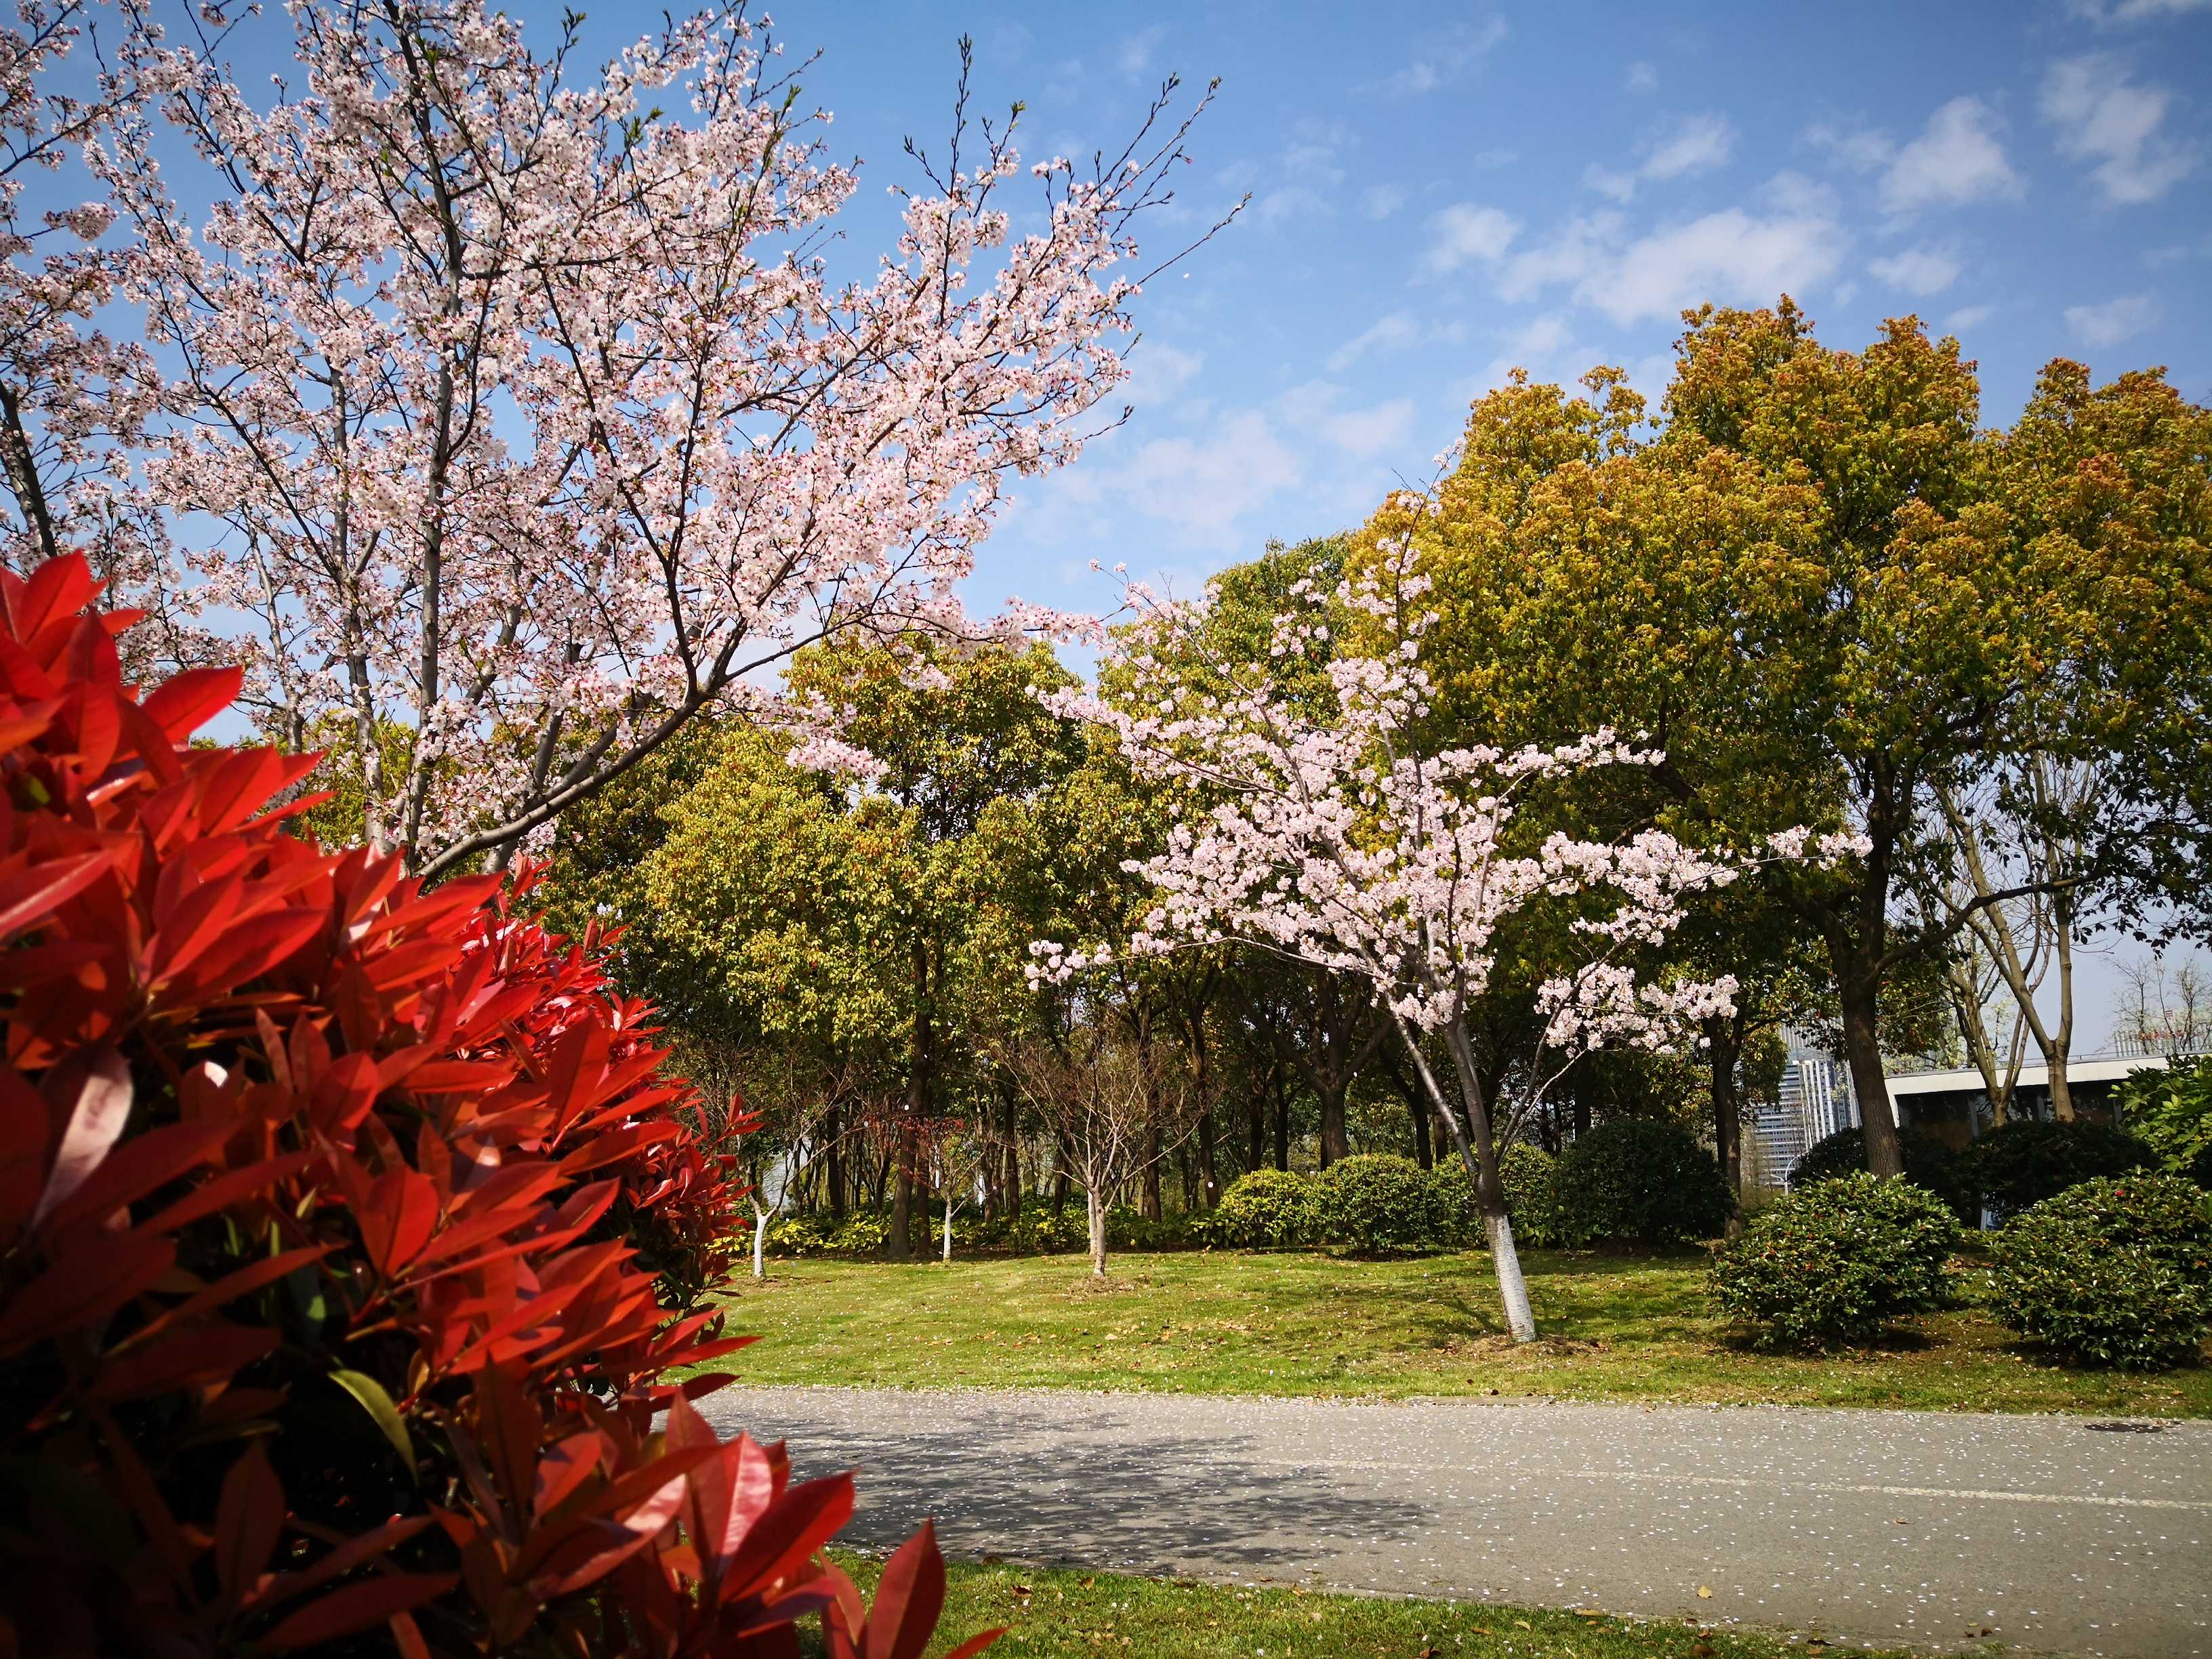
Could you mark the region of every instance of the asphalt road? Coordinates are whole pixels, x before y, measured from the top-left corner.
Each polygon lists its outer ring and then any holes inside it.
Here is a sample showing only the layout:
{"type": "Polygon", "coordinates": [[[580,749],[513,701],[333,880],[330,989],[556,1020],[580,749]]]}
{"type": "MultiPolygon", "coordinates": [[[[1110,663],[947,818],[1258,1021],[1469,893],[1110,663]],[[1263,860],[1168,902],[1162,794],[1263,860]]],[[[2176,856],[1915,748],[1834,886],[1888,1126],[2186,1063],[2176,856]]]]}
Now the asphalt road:
{"type": "Polygon", "coordinates": [[[848,1538],[889,1547],[933,1515],[949,1553],[1234,1582],[1258,1581],[1816,1630],[1842,1641],[1959,1650],[1988,1635],[2014,1647],[2087,1656],[2212,1656],[2212,1424],[2178,1423],[2154,1433],[2100,1430],[2081,1419],[1753,1407],[1705,1408],[1455,1401],[1367,1403],[1079,1393],[729,1388],[701,1403],[720,1428],[789,1439],[799,1477],[860,1465],[860,1508],[848,1538]]]}

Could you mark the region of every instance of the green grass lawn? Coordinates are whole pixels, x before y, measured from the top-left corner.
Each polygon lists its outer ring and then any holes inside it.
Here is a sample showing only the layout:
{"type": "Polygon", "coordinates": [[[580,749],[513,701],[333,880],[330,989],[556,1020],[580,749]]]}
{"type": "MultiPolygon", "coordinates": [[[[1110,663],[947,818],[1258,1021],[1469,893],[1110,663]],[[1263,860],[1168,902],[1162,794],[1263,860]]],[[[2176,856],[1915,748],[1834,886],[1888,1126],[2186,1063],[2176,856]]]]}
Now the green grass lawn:
{"type": "Polygon", "coordinates": [[[2066,1369],[2043,1360],[1974,1305],[1913,1321],[1878,1347],[1814,1356],[1760,1354],[1734,1345],[1705,1300],[1703,1254],[1651,1258],[1532,1251],[1524,1262],[1543,1339],[1522,1347],[1504,1338],[1486,1255],[1477,1253],[1364,1262],[1314,1254],[1222,1253],[1117,1255],[1105,1281],[1092,1281],[1083,1257],[1057,1256],[898,1265],[818,1260],[772,1262],[766,1283],[746,1282],[729,1303],[732,1328],[763,1338],[730,1363],[745,1382],[889,1387],[1042,1387],[1319,1396],[1510,1395],[1576,1400],[1790,1404],[2212,1417],[2212,1368],[2144,1376],[2066,1369]]]}
{"type": "MultiPolygon", "coordinates": [[[[947,1601],[932,1655],[944,1653],[972,1633],[1002,1626],[1009,1631],[988,1652],[996,1659],[1089,1659],[1123,1652],[1154,1659],[1753,1659],[1820,1654],[1824,1644],[1762,1633],[1705,1631],[1680,1624],[1480,1604],[1384,1600],[1270,1589],[1246,1589],[993,1565],[951,1565],[947,1601]]],[[[840,1555],[840,1562],[872,1595],[876,1565],[840,1555]]]]}

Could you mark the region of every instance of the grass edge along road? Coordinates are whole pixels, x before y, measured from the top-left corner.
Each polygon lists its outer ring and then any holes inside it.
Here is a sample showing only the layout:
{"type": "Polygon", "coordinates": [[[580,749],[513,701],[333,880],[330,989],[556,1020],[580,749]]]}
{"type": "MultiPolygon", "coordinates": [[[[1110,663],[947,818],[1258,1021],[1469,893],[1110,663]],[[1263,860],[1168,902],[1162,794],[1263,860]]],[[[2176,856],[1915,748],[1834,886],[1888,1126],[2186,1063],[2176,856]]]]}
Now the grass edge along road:
{"type": "MultiPolygon", "coordinates": [[[[899,1265],[823,1259],[773,1261],[765,1284],[747,1279],[727,1302],[731,1330],[763,1338],[729,1362],[743,1383],[905,1388],[1047,1388],[1348,1398],[1489,1395],[1657,1403],[1764,1404],[2212,1418],[2212,1367],[2148,1375],[2070,1369],[2045,1361],[1974,1304],[1905,1322],[1893,1338],[1870,1347],[1813,1355],[1761,1353],[1735,1344],[1705,1299],[1703,1253],[1651,1257],[1532,1251],[1524,1261],[1543,1339],[1524,1348],[1501,1334],[1487,1256],[1479,1252],[1365,1261],[1310,1253],[1198,1252],[1115,1256],[1105,1281],[1092,1281],[1080,1256],[986,1258],[899,1265]]],[[[1971,1294],[1978,1277],[1970,1266],[1959,1277],[1971,1294]]]]}
{"type": "MultiPolygon", "coordinates": [[[[1153,1659],[1524,1659],[1570,1655],[1575,1659],[1769,1659],[1823,1652],[1823,1641],[1736,1626],[1717,1629],[1664,1620],[1633,1620],[1593,1611],[1550,1610],[1495,1603],[1436,1601],[1133,1577],[988,1561],[948,1565],[947,1603],[933,1652],[944,1652],[972,1632],[1002,1626],[1009,1631],[988,1652],[1008,1659],[1089,1659],[1121,1651],[1153,1659]]],[[[870,1595],[881,1563],[836,1552],[840,1563],[870,1595]]]]}

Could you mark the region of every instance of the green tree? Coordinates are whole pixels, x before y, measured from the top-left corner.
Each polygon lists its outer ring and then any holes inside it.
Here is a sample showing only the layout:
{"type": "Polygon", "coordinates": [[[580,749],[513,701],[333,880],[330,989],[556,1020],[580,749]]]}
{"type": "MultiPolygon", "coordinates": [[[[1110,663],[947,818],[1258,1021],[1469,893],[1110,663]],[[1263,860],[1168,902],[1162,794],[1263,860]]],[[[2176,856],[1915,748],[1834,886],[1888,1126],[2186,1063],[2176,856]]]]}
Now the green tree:
{"type": "MultiPolygon", "coordinates": [[[[1982,434],[1973,367],[1910,319],[1890,323],[1863,353],[1827,349],[1787,300],[1772,310],[1692,312],[1656,430],[1614,371],[1594,372],[1583,398],[1518,380],[1474,406],[1461,464],[1432,495],[1394,497],[1362,534],[1364,550],[1411,535],[1448,616],[1438,647],[1443,713],[1474,742],[1551,741],[1602,726],[1648,732],[1666,763],[1604,783],[1560,810],[1602,831],[1653,823],[1692,842],[1751,847],[1793,825],[1863,834],[1868,850],[1840,869],[1778,879],[1796,927],[1821,943],[1875,1170],[1896,1175],[1901,1158],[1882,1078],[1886,988],[1903,963],[1940,955],[1952,925],[1905,903],[1916,871],[1945,856],[1929,795],[2019,748],[2032,726],[2078,750],[2117,740],[2115,686],[2154,702],[2172,680],[2203,560],[2170,532],[2185,502],[2201,500],[2201,459],[2191,478],[2182,415],[2155,375],[2132,380],[2118,403],[2166,420],[2150,441],[2102,404],[2092,420],[2068,366],[2054,365],[2038,404],[2011,434],[1982,434]],[[2128,513],[2094,513],[2063,537],[2046,526],[2082,479],[2113,470],[2098,457],[2127,441],[2140,502],[2128,513]],[[2094,544],[2096,558],[2081,569],[2069,549],[2094,544]]],[[[2189,720],[2177,695],[2161,703],[2170,759],[2189,720]]]]}

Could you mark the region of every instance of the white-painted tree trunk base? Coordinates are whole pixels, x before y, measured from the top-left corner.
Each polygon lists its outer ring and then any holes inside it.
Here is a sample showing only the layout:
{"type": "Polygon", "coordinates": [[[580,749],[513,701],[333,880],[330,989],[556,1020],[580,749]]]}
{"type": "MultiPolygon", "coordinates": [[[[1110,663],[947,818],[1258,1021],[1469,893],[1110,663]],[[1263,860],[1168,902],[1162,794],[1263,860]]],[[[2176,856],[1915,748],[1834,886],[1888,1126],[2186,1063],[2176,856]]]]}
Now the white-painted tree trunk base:
{"type": "Polygon", "coordinates": [[[1537,1330],[1508,1218],[1502,1213],[1484,1218],[1495,1273],[1498,1280],[1510,1334],[1517,1343],[1535,1340],[1537,1330]]]}
{"type": "Polygon", "coordinates": [[[757,1279],[765,1279],[764,1254],[769,1212],[755,1205],[756,1221],[752,1250],[752,1275],[757,1279]]]}
{"type": "Polygon", "coordinates": [[[953,1214],[951,1207],[948,1205],[945,1209],[942,1232],[942,1261],[947,1264],[951,1261],[952,1252],[952,1231],[953,1214]]]}

